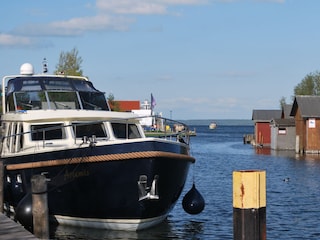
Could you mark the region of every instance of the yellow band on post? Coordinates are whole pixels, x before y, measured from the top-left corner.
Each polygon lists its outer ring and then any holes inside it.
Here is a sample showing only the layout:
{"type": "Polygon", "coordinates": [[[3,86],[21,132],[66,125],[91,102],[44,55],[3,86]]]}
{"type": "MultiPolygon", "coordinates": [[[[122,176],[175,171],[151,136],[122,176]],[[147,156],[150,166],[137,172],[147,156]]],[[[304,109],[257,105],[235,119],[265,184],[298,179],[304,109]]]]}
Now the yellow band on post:
{"type": "Polygon", "coordinates": [[[258,170],[247,170],[243,171],[233,171],[233,208],[248,209],[253,208],[257,209],[262,207],[266,207],[266,172],[258,170]]]}

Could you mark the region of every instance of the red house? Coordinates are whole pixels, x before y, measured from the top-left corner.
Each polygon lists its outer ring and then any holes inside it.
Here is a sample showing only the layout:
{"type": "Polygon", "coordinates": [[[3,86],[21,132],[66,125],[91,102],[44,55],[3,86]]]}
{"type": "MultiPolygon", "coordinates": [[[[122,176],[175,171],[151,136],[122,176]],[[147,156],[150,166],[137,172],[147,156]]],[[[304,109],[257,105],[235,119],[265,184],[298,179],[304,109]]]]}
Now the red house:
{"type": "Polygon", "coordinates": [[[272,119],[280,119],[284,116],[282,110],[253,110],[252,119],[254,122],[254,135],[255,143],[256,145],[270,147],[271,143],[271,131],[270,124],[272,119]]]}
{"type": "Polygon", "coordinates": [[[118,108],[119,106],[119,111],[126,112],[131,112],[131,110],[136,110],[140,109],[140,101],[134,100],[117,100],[113,102],[115,103],[113,104],[109,102],[110,105],[114,105],[116,104],[118,108]]]}

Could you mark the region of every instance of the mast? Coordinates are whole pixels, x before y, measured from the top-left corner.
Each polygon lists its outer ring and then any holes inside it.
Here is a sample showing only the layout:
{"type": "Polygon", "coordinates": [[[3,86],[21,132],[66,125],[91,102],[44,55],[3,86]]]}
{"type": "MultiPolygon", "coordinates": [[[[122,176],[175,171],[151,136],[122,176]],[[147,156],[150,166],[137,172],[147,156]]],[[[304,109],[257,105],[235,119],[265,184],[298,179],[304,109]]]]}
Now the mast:
{"type": "Polygon", "coordinates": [[[48,72],[48,69],[47,62],[46,58],[44,58],[42,63],[43,67],[43,72],[44,74],[48,72]]]}

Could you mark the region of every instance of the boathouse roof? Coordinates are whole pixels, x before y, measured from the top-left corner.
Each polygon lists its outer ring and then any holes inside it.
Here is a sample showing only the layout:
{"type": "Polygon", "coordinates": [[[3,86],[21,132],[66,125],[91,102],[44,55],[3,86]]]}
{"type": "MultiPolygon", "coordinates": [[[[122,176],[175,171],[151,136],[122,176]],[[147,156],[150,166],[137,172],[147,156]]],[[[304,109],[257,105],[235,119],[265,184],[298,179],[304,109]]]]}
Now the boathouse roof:
{"type": "Polygon", "coordinates": [[[295,126],[295,119],[293,118],[289,118],[285,119],[272,119],[271,124],[275,125],[273,126],[282,127],[289,127],[293,126],[291,127],[295,126]]]}
{"type": "Polygon", "coordinates": [[[302,118],[307,118],[311,117],[320,118],[320,96],[303,95],[299,95],[295,97],[294,101],[290,115],[293,116],[295,116],[297,112],[297,111],[299,107],[300,113],[302,118]]]}
{"type": "Polygon", "coordinates": [[[269,122],[273,119],[280,119],[282,115],[282,110],[253,110],[252,119],[252,120],[262,122],[269,122]]]}
{"type": "Polygon", "coordinates": [[[285,104],[283,107],[283,118],[292,118],[294,117],[290,115],[291,113],[292,108],[292,104],[285,104]]]}

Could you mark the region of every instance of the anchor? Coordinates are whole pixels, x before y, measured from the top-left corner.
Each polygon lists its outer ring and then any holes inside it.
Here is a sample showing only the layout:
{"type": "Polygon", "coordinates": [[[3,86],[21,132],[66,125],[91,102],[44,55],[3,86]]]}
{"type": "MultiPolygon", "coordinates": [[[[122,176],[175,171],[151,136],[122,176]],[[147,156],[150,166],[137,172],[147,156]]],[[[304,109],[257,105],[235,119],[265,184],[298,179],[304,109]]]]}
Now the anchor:
{"type": "Polygon", "coordinates": [[[158,185],[157,187],[159,175],[155,175],[150,188],[147,184],[147,176],[145,175],[140,175],[140,177],[138,183],[139,197],[139,201],[153,199],[159,199],[158,190],[158,185]]]}

